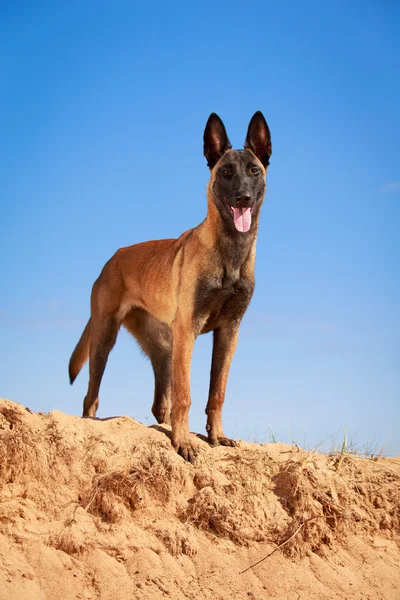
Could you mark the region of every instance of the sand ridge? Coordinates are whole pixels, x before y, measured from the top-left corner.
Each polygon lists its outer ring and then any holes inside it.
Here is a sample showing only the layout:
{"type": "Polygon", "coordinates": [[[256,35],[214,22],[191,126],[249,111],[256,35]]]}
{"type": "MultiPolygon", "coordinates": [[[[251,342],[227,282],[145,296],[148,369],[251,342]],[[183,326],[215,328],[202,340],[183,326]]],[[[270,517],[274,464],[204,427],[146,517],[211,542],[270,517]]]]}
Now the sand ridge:
{"type": "Polygon", "coordinates": [[[240,442],[236,448],[211,448],[201,437],[195,438],[200,450],[194,465],[186,463],[171,447],[168,426],[147,427],[126,416],[102,420],[80,419],[55,410],[48,414],[36,414],[19,404],[0,399],[0,600],[140,599],[157,600],[162,598],[234,600],[354,598],[398,600],[400,591],[400,460],[381,458],[373,460],[352,455],[325,455],[282,444],[257,444],[240,442]],[[259,565],[250,567],[268,555],[259,565]]]}

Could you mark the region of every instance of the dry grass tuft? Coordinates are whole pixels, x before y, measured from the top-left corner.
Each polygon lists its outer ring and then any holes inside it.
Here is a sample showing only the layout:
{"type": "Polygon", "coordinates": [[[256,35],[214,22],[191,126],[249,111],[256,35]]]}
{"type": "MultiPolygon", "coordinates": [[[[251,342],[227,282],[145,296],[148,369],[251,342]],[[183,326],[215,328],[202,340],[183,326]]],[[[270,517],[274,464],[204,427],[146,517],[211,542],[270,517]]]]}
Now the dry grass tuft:
{"type": "Polygon", "coordinates": [[[172,452],[169,445],[150,443],[145,450],[139,448],[131,468],[132,473],[145,491],[153,498],[163,502],[167,502],[176,497],[176,494],[184,490],[188,486],[189,480],[185,467],[181,460],[172,452]]]}
{"type": "Polygon", "coordinates": [[[227,499],[225,491],[219,493],[210,487],[203,487],[195,496],[189,500],[188,506],[184,516],[189,523],[193,523],[201,529],[205,531],[210,531],[218,536],[228,538],[240,545],[245,545],[248,541],[240,525],[240,515],[234,505],[227,499]]]}
{"type": "Polygon", "coordinates": [[[80,505],[92,514],[100,517],[104,521],[110,523],[120,522],[128,512],[135,511],[142,503],[146,505],[146,499],[150,498],[164,503],[169,501],[174,494],[185,485],[185,477],[181,467],[171,460],[177,458],[162,446],[150,444],[145,451],[134,452],[130,468],[123,471],[114,471],[98,474],[94,477],[91,487],[82,494],[80,500],[80,505]]]}
{"type": "Polygon", "coordinates": [[[292,556],[303,556],[310,551],[323,554],[326,547],[332,547],[335,541],[342,541],[350,530],[375,531],[379,528],[394,529],[399,532],[400,515],[399,511],[400,473],[388,470],[383,464],[378,467],[376,462],[342,453],[333,459],[328,457],[317,457],[310,453],[300,460],[290,460],[282,466],[275,480],[275,492],[292,520],[288,528],[276,540],[277,545],[285,543],[283,551],[292,556]],[[357,467],[357,460],[362,460],[362,466],[357,467]],[[285,542],[293,536],[289,544],[285,542]],[[336,470],[339,463],[340,471],[336,470]]]}
{"type": "Polygon", "coordinates": [[[124,473],[112,472],[99,476],[95,477],[92,488],[81,496],[80,505],[91,514],[98,516],[104,521],[110,523],[120,522],[126,514],[125,507],[129,510],[134,510],[139,506],[141,499],[138,489],[138,482],[136,477],[131,473],[124,473]]]}

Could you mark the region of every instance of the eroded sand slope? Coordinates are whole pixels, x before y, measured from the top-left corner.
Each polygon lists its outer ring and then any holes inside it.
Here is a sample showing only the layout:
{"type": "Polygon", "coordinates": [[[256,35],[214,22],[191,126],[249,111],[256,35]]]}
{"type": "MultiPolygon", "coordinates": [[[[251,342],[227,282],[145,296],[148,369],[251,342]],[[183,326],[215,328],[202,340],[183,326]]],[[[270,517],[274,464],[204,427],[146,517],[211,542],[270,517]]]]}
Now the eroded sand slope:
{"type": "Polygon", "coordinates": [[[155,600],[163,598],[178,600],[344,599],[355,598],[394,600],[400,599],[400,460],[381,458],[377,461],[353,456],[326,456],[280,444],[259,445],[241,442],[237,448],[211,448],[199,438],[200,453],[194,465],[185,463],[171,448],[168,427],[148,428],[127,417],[93,420],[68,416],[58,411],[38,415],[18,404],[0,399],[0,600],[134,599],[155,600]],[[273,554],[257,566],[244,570],[275,550],[273,554]]]}

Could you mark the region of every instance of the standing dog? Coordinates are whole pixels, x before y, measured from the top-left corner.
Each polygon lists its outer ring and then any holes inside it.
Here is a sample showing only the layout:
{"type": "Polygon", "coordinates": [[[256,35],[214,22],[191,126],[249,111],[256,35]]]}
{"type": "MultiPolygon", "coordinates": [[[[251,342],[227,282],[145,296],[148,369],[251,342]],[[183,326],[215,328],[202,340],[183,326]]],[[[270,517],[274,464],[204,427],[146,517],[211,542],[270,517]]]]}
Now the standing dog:
{"type": "Polygon", "coordinates": [[[83,408],[83,417],[95,417],[99,402],[98,393],[109,353],[114,346],[121,323],[135,337],[152,362],[155,378],[155,390],[152,412],[159,423],[172,423],[172,443],[177,452],[191,462],[197,454],[189,438],[188,418],[190,403],[190,370],[194,341],[199,334],[214,332],[209,398],[206,409],[208,438],[211,445],[235,445],[224,434],[221,417],[229,369],[237,342],[239,325],[253,294],[256,245],[260,208],[266,192],[265,176],[272,150],[269,128],[261,112],[256,112],[250,122],[243,150],[233,150],[222,121],[215,113],[210,115],[204,133],[204,152],[211,174],[207,189],[208,211],[206,218],[200,225],[183,233],[179,238],[145,242],[121,249],[107,262],[92,289],[90,318],[70,359],[69,372],[71,384],[89,357],[89,385],[83,408]]]}

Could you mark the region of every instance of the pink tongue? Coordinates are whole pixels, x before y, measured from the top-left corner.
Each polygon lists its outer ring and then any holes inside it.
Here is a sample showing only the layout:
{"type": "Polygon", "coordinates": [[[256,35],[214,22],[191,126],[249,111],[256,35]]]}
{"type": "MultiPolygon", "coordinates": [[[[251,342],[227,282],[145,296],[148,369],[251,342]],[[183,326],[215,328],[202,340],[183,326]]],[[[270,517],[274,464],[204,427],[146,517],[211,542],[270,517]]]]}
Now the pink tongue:
{"type": "Polygon", "coordinates": [[[249,231],[251,224],[251,208],[233,208],[234,214],[233,216],[236,229],[241,232],[245,232],[249,231]]]}

